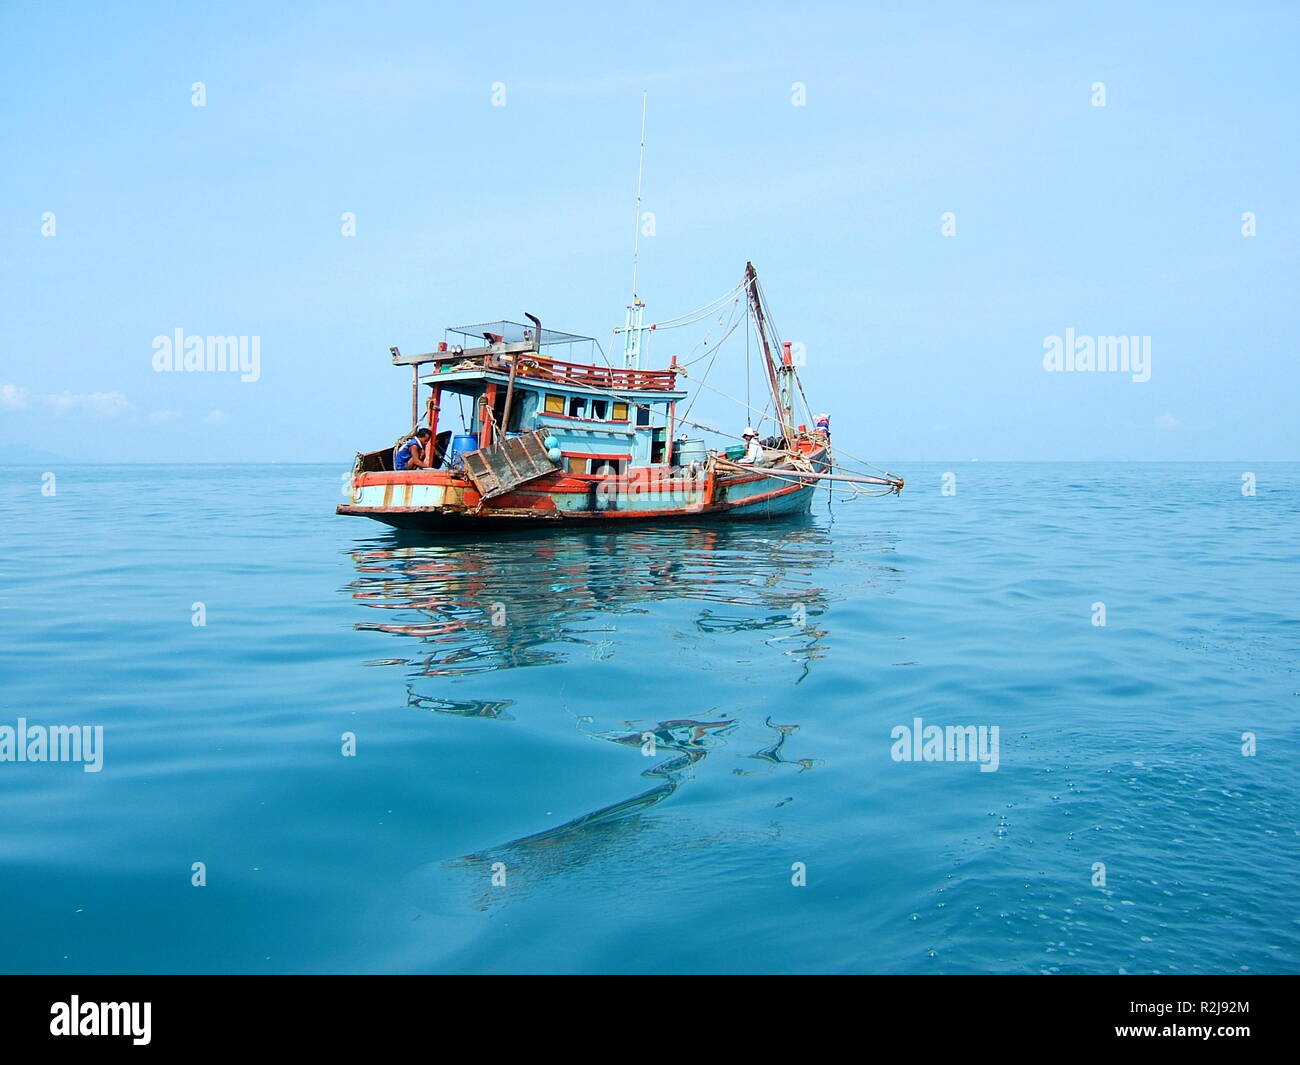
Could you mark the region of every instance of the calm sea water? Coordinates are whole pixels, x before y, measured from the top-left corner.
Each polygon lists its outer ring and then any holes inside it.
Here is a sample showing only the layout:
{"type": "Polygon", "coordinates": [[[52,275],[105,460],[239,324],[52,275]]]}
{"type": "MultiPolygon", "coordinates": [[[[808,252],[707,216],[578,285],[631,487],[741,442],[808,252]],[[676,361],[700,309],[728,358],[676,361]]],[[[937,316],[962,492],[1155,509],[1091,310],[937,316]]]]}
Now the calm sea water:
{"type": "Polygon", "coordinates": [[[819,502],[809,519],[772,524],[506,535],[492,540],[401,538],[368,521],[333,516],[342,470],[332,466],[66,467],[44,497],[39,467],[0,468],[0,723],[103,725],[105,762],[97,774],[69,764],[0,763],[0,970],[30,972],[520,971],[525,972],[1271,972],[1300,970],[1300,465],[896,464],[909,483],[900,499],[819,502]],[[999,726],[999,764],[894,761],[891,729],[924,724],[999,726]],[[1258,475],[1257,495],[1241,494],[1244,469],[1258,475]]]}

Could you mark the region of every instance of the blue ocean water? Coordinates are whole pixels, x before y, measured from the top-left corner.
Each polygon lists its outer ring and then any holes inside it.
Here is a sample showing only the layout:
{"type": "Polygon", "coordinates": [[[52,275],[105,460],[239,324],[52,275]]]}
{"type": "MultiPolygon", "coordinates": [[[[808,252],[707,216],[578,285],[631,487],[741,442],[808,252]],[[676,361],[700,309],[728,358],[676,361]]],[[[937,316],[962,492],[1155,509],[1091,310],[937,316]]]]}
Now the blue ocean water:
{"type": "Polygon", "coordinates": [[[818,501],[810,517],[777,523],[505,534],[491,540],[402,538],[369,521],[334,516],[343,470],[332,466],[67,466],[45,496],[39,467],[0,468],[0,725],[103,725],[103,767],[0,761],[0,969],[9,972],[521,972],[1256,973],[1300,970],[1300,619],[1300,465],[898,464],[909,485],[900,498],[818,501]],[[997,771],[966,761],[895,761],[892,729],[922,723],[999,727],[997,771]],[[1254,497],[1240,491],[1247,469],[1259,479],[1254,497]]]}

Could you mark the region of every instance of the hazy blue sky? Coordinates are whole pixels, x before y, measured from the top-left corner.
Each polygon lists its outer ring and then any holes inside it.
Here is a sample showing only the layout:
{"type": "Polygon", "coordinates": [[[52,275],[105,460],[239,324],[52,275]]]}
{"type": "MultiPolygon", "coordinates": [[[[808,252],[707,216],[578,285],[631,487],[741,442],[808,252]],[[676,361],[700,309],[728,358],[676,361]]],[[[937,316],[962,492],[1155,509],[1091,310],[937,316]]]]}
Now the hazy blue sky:
{"type": "MultiPolygon", "coordinates": [[[[657,232],[642,241],[641,291],[652,319],[680,315],[727,291],[754,260],[784,336],[807,345],[806,389],[851,451],[901,466],[909,459],[1296,459],[1300,10],[1296,4],[900,4],[737,3],[611,4],[4,4],[0,7],[0,443],[114,460],[340,460],[392,440],[409,418],[408,374],[389,365],[388,346],[427,351],[446,325],[539,313],[548,326],[608,338],[628,299],[641,89],[650,91],[645,203],[657,232]],[[154,337],[185,333],[260,336],[261,380],[152,370],[154,337]],[[1151,336],[1151,375],[1045,372],[1044,338],[1065,334],[1151,336]],[[343,212],[356,213],[356,236],[341,235],[343,212]],[[1243,237],[1243,213],[1254,212],[1258,235],[1243,237]],[[205,107],[192,106],[192,83],[205,83],[205,107]],[[956,236],[940,232],[945,211],[956,215],[956,236]],[[492,83],[505,83],[505,106],[493,106],[492,83]]],[[[740,334],[720,354],[715,383],[744,390],[740,334]]],[[[700,419],[738,429],[747,417],[702,400],[700,419]]],[[[695,344],[684,332],[655,338],[657,361],[695,344]]]]}

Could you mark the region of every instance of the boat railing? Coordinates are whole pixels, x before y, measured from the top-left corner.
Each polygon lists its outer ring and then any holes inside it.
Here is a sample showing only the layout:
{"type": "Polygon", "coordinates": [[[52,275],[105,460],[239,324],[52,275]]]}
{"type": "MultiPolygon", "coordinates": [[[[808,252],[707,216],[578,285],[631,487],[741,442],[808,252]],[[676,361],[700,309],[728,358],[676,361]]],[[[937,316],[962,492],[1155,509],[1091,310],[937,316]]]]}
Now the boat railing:
{"type": "Polygon", "coordinates": [[[420,376],[425,377],[447,372],[470,369],[504,373],[510,373],[512,359],[519,359],[517,375],[524,378],[580,387],[592,387],[617,391],[674,391],[676,372],[672,370],[652,370],[591,365],[553,359],[530,352],[511,353],[489,352],[480,354],[447,355],[440,353],[420,365],[420,376]]]}
{"type": "Polygon", "coordinates": [[[669,391],[674,390],[676,373],[671,370],[648,370],[632,368],[619,368],[567,362],[545,358],[525,358],[519,369],[520,376],[553,381],[557,383],[613,389],[669,391]]]}

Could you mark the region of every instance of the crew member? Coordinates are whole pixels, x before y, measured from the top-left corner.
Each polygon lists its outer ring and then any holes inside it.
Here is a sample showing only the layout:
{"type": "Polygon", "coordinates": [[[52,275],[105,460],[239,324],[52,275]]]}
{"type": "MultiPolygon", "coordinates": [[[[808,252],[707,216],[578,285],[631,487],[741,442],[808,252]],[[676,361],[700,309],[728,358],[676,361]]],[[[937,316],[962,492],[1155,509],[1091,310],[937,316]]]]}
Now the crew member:
{"type": "Polygon", "coordinates": [[[399,471],[403,470],[432,468],[432,464],[424,460],[425,447],[431,436],[430,430],[426,427],[420,427],[414,435],[402,441],[394,450],[394,469],[399,471]]]}
{"type": "Polygon", "coordinates": [[[764,452],[759,440],[759,433],[752,427],[746,427],[742,435],[746,445],[746,450],[743,456],[736,462],[746,465],[760,466],[764,464],[764,452]]]}

